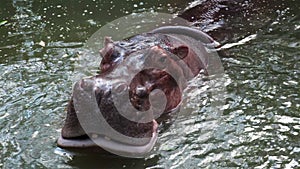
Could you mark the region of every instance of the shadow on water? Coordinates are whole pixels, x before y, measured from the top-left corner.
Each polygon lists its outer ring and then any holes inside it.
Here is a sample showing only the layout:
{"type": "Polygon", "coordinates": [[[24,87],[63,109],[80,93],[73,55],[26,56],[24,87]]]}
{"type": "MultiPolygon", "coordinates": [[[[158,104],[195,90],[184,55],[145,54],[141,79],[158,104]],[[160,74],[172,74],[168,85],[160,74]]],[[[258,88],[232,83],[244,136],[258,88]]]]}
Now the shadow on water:
{"type": "Polygon", "coordinates": [[[158,162],[158,157],[153,157],[149,159],[134,159],[121,157],[113,155],[110,155],[102,156],[95,154],[93,155],[89,154],[91,155],[81,156],[83,155],[74,157],[74,159],[67,164],[76,168],[104,168],[108,169],[125,168],[146,168],[150,167],[158,162]]]}
{"type": "MultiPolygon", "coordinates": [[[[47,1],[19,1],[15,0],[11,1],[3,0],[0,6],[0,21],[7,21],[0,28],[0,168],[187,168],[300,168],[300,142],[299,138],[300,130],[300,98],[299,94],[300,54],[300,14],[298,1],[290,0],[275,2],[280,8],[265,9],[273,13],[267,17],[257,20],[255,13],[247,20],[236,18],[230,13],[225,20],[222,16],[219,20],[207,20],[199,25],[214,36],[226,26],[226,31],[233,31],[239,29],[246,32],[237,31],[229,35],[231,39],[227,39],[220,35],[224,39],[223,44],[231,47],[224,49],[221,58],[225,68],[225,75],[223,79],[216,80],[216,84],[221,84],[226,87],[227,92],[223,97],[227,104],[217,107],[213,107],[210,101],[217,98],[211,97],[211,91],[219,88],[210,88],[203,82],[193,81],[191,91],[182,111],[182,116],[178,117],[176,124],[171,126],[169,130],[160,135],[156,154],[144,159],[130,159],[109,155],[87,154],[76,154],[57,148],[56,144],[65,116],[65,109],[67,102],[71,95],[72,83],[71,79],[74,74],[74,64],[81,54],[85,41],[104,24],[132,12],[153,11],[172,13],[178,12],[186,7],[188,2],[165,0],[149,2],[121,1],[47,1]],[[218,114],[216,109],[222,110],[224,114],[218,114]]],[[[257,6],[254,11],[266,10],[257,6]]],[[[209,18],[211,13],[207,13],[206,17],[209,18]]],[[[212,9],[217,10],[220,5],[212,9]]]]}

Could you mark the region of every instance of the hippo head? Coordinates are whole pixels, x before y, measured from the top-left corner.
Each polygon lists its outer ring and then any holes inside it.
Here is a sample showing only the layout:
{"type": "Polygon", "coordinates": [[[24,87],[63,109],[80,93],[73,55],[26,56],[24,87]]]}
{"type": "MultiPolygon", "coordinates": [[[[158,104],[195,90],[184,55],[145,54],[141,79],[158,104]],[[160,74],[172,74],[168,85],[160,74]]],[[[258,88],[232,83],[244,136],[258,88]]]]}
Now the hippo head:
{"type": "Polygon", "coordinates": [[[177,111],[180,105],[182,97],[182,92],[186,85],[186,81],[191,79],[201,71],[206,69],[207,64],[199,58],[193,49],[186,42],[174,35],[155,32],[141,34],[121,41],[113,42],[110,38],[106,37],[104,43],[104,48],[99,51],[102,57],[100,65],[100,72],[98,75],[80,80],[74,85],[72,97],[68,105],[67,112],[67,117],[58,142],[58,146],[65,148],[74,148],[101,147],[106,150],[117,154],[132,157],[139,157],[149,152],[153,147],[157,139],[158,127],[164,116],[167,116],[177,111]]]}

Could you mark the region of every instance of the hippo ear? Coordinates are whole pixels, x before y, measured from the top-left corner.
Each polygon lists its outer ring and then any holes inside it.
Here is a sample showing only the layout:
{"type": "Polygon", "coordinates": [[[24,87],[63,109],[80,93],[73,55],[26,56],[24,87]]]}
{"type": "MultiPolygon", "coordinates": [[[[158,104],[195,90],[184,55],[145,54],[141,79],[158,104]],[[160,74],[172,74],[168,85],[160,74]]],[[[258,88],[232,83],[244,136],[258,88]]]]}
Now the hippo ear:
{"type": "Polygon", "coordinates": [[[109,44],[109,43],[113,43],[112,39],[110,38],[112,37],[105,36],[104,40],[104,44],[105,46],[109,44]]]}
{"type": "Polygon", "coordinates": [[[183,59],[188,56],[189,50],[190,49],[186,46],[184,45],[180,45],[182,46],[174,47],[171,49],[172,53],[176,55],[181,59],[183,59]]]}
{"type": "Polygon", "coordinates": [[[112,54],[113,50],[113,42],[111,38],[112,37],[105,37],[104,42],[104,47],[99,51],[101,56],[104,57],[102,58],[108,57],[112,54]]]}

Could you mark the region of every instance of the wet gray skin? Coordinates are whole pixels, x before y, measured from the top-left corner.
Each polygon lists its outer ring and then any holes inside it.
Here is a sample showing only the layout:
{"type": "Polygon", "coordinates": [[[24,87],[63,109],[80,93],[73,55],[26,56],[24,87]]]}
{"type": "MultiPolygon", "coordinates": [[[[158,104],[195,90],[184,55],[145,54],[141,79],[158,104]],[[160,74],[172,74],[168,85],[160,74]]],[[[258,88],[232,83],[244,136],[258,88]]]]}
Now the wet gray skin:
{"type": "Polygon", "coordinates": [[[207,66],[207,53],[195,53],[191,46],[191,42],[179,38],[185,29],[188,34],[205,41],[209,44],[215,43],[209,36],[200,31],[185,27],[171,26],[155,29],[152,33],[147,33],[135,36],[127,40],[114,42],[109,38],[105,38],[105,47],[100,52],[102,59],[100,66],[101,73],[93,77],[83,79],[76,83],[73,89],[73,95],[67,110],[67,115],[61,136],[58,140],[58,146],[65,148],[77,148],[100,147],[108,151],[121,155],[132,157],[140,157],[150,152],[155,144],[158,133],[158,125],[166,115],[173,114],[178,111],[182,98],[182,91],[186,86],[186,82],[198,74],[201,70],[205,70],[207,66]],[[123,94],[129,94],[130,103],[127,105],[121,101],[121,109],[126,111],[120,113],[113,98],[113,92],[120,94],[117,98],[123,98],[123,94]],[[161,90],[164,94],[166,99],[160,111],[156,106],[151,107],[151,99],[157,102],[161,102],[161,93],[157,93],[156,89],[161,90]],[[169,30],[173,35],[162,34],[169,30]],[[125,83],[126,79],[131,79],[130,83],[125,83]],[[175,35],[177,28],[179,36],[175,35]],[[135,75],[132,78],[128,75],[135,75]],[[155,64],[155,68],[151,67],[155,64]]]}

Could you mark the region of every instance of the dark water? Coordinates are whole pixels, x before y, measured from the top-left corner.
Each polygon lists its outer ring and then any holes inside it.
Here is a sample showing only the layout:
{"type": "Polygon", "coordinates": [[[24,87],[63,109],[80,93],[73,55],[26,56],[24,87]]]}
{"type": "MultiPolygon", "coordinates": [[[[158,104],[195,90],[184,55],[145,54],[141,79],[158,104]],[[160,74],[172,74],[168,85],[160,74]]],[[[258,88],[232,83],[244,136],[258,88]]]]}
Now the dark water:
{"type": "MultiPolygon", "coordinates": [[[[300,168],[300,95],[299,79],[300,69],[300,1],[287,0],[282,9],[278,10],[274,9],[276,14],[263,24],[252,21],[252,27],[258,29],[248,34],[237,34],[234,39],[240,42],[249,39],[247,43],[239,43],[235,46],[225,50],[221,57],[225,70],[224,78],[216,80],[216,84],[226,87],[226,92],[223,96],[225,104],[215,108],[212,103],[210,93],[202,91],[218,90],[218,86],[212,89],[207,89],[205,83],[198,84],[197,80],[192,84],[193,88],[181,115],[170,129],[161,135],[155,153],[150,157],[143,159],[130,159],[107,155],[87,154],[75,154],[56,147],[56,142],[66,114],[64,109],[71,94],[74,64],[87,39],[103,25],[122,16],[135,12],[151,11],[173,13],[185,8],[187,2],[178,2],[167,0],[143,2],[127,1],[34,1],[10,1],[2,0],[0,4],[0,129],[0,168],[155,168],[300,168]],[[220,109],[222,114],[217,113],[220,109]]],[[[238,27],[249,21],[243,20],[233,26],[238,27]]]]}

